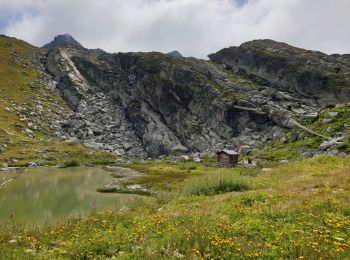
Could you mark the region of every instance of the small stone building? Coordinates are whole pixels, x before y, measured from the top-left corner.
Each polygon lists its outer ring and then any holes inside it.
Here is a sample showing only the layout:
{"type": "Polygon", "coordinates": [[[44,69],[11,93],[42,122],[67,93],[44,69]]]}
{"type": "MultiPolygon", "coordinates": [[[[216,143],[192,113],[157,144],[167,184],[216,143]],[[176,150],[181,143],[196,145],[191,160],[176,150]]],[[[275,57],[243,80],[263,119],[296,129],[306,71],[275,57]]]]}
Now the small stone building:
{"type": "Polygon", "coordinates": [[[217,153],[218,159],[218,163],[224,165],[230,165],[230,166],[234,165],[238,163],[239,153],[233,150],[232,150],[225,149],[218,152],[217,153]]]}

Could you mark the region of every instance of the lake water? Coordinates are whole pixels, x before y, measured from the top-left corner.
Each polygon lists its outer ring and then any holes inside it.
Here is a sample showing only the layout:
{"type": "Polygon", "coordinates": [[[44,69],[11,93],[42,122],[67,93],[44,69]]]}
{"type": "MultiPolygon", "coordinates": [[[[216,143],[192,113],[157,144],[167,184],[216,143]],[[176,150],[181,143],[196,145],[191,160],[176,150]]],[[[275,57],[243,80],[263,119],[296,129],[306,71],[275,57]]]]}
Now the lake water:
{"type": "Polygon", "coordinates": [[[35,224],[41,225],[54,223],[70,216],[75,216],[88,213],[94,210],[114,210],[126,206],[138,196],[125,194],[112,194],[100,193],[96,191],[97,188],[113,179],[110,174],[99,167],[74,167],[65,169],[47,168],[29,169],[21,174],[14,180],[8,183],[0,188],[0,222],[5,222],[13,219],[17,222],[35,224]]]}

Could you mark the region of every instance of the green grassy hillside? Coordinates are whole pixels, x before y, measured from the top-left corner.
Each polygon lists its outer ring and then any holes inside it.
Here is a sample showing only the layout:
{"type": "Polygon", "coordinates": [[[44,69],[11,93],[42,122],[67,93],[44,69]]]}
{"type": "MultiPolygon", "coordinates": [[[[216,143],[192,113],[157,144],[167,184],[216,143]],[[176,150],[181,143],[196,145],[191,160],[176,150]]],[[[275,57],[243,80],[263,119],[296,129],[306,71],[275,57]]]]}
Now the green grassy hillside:
{"type": "Polygon", "coordinates": [[[20,166],[30,162],[53,165],[59,163],[63,163],[69,160],[75,160],[80,163],[113,161],[115,157],[106,153],[100,152],[86,148],[78,144],[64,142],[54,139],[48,128],[49,123],[55,114],[68,112],[68,108],[58,93],[51,91],[41,77],[40,73],[33,65],[35,60],[34,55],[38,54],[40,50],[22,41],[8,37],[0,37],[0,163],[5,163],[11,166],[20,166]],[[32,121],[27,119],[30,113],[32,113],[32,121]],[[30,128],[31,124],[35,124],[36,129],[30,128]]]}

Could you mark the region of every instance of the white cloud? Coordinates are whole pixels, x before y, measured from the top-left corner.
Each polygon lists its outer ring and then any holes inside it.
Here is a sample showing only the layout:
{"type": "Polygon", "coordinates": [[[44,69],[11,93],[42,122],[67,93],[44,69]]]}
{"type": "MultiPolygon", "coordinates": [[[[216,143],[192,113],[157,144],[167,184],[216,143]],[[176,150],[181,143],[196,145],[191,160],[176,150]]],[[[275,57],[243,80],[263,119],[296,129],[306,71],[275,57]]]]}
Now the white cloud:
{"type": "Polygon", "coordinates": [[[224,47],[240,44],[245,41],[262,38],[268,38],[289,43],[300,47],[319,50],[328,53],[350,53],[350,35],[347,28],[350,23],[350,17],[347,13],[350,8],[350,0],[249,0],[243,7],[236,4],[238,0],[89,0],[0,0],[0,18],[8,20],[5,34],[21,38],[39,46],[50,41],[55,34],[70,33],[85,46],[91,48],[101,48],[111,52],[126,51],[150,51],[154,50],[166,52],[176,49],[188,56],[203,57],[224,47]]]}

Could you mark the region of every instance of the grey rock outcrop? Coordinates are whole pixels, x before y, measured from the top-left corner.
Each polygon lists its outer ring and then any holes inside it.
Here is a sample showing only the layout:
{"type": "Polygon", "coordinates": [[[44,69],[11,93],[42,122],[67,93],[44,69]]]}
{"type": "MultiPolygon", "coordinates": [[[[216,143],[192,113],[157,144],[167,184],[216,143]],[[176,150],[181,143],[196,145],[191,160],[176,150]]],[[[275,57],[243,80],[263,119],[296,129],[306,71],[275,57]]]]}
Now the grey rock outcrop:
{"type": "Polygon", "coordinates": [[[323,101],[337,101],[346,102],[350,101],[350,63],[346,55],[329,55],[319,52],[297,48],[284,43],[277,42],[270,40],[256,40],[247,42],[238,47],[231,47],[223,49],[216,53],[209,55],[209,58],[214,61],[225,65],[227,69],[235,71],[236,73],[243,74],[258,81],[262,84],[286,92],[301,95],[308,99],[313,98],[319,99],[323,101]]]}
{"type": "MultiPolygon", "coordinates": [[[[244,45],[223,50],[209,57],[215,62],[186,58],[175,58],[170,55],[155,52],[149,53],[126,53],[110,54],[72,46],[47,51],[45,66],[52,78],[55,87],[71,109],[58,124],[56,134],[63,139],[78,141],[92,147],[103,149],[120,155],[142,157],[156,157],[171,154],[175,147],[184,147],[181,153],[211,154],[217,150],[227,147],[236,147],[243,144],[255,149],[262,144],[282,139],[281,129],[297,128],[318,135],[299,123],[305,119],[316,120],[322,106],[320,102],[330,86],[317,83],[319,79],[312,76],[311,89],[306,88],[305,82],[299,80],[298,71],[294,73],[286,69],[282,49],[287,47],[273,42],[275,56],[267,57],[254,49],[257,43],[248,43],[244,45]]],[[[345,97],[338,97],[336,90],[332,91],[331,100],[341,101],[345,97]]],[[[266,42],[262,40],[260,48],[266,48],[266,42]]],[[[305,65],[307,69],[314,69],[311,65],[305,65]]],[[[341,71],[348,71],[345,64],[341,71]]],[[[327,68],[333,63],[327,60],[327,68]]],[[[334,58],[326,57],[334,62],[334,58]]]]}
{"type": "MultiPolygon", "coordinates": [[[[225,80],[226,75],[209,63],[192,59],[179,60],[175,62],[174,58],[160,53],[127,53],[96,55],[85,49],[66,48],[52,51],[48,54],[47,67],[58,83],[57,87],[74,112],[62,123],[62,129],[59,135],[82,142],[91,146],[108,150],[118,154],[132,156],[157,156],[171,153],[171,148],[182,145],[186,147],[192,152],[210,151],[217,143],[230,144],[236,141],[236,137],[247,127],[257,132],[275,125],[266,113],[261,111],[248,101],[227,98],[220,88],[233,88],[231,83],[225,80]]],[[[243,91],[243,87],[233,86],[239,89],[243,91]]]]}
{"type": "Polygon", "coordinates": [[[49,43],[44,45],[43,48],[50,49],[66,47],[71,46],[76,46],[81,47],[83,46],[70,35],[68,34],[62,34],[64,35],[59,35],[55,36],[54,40],[49,43]]]}
{"type": "Polygon", "coordinates": [[[175,50],[173,51],[166,54],[168,55],[176,58],[180,58],[183,57],[181,53],[179,51],[175,50]]]}

